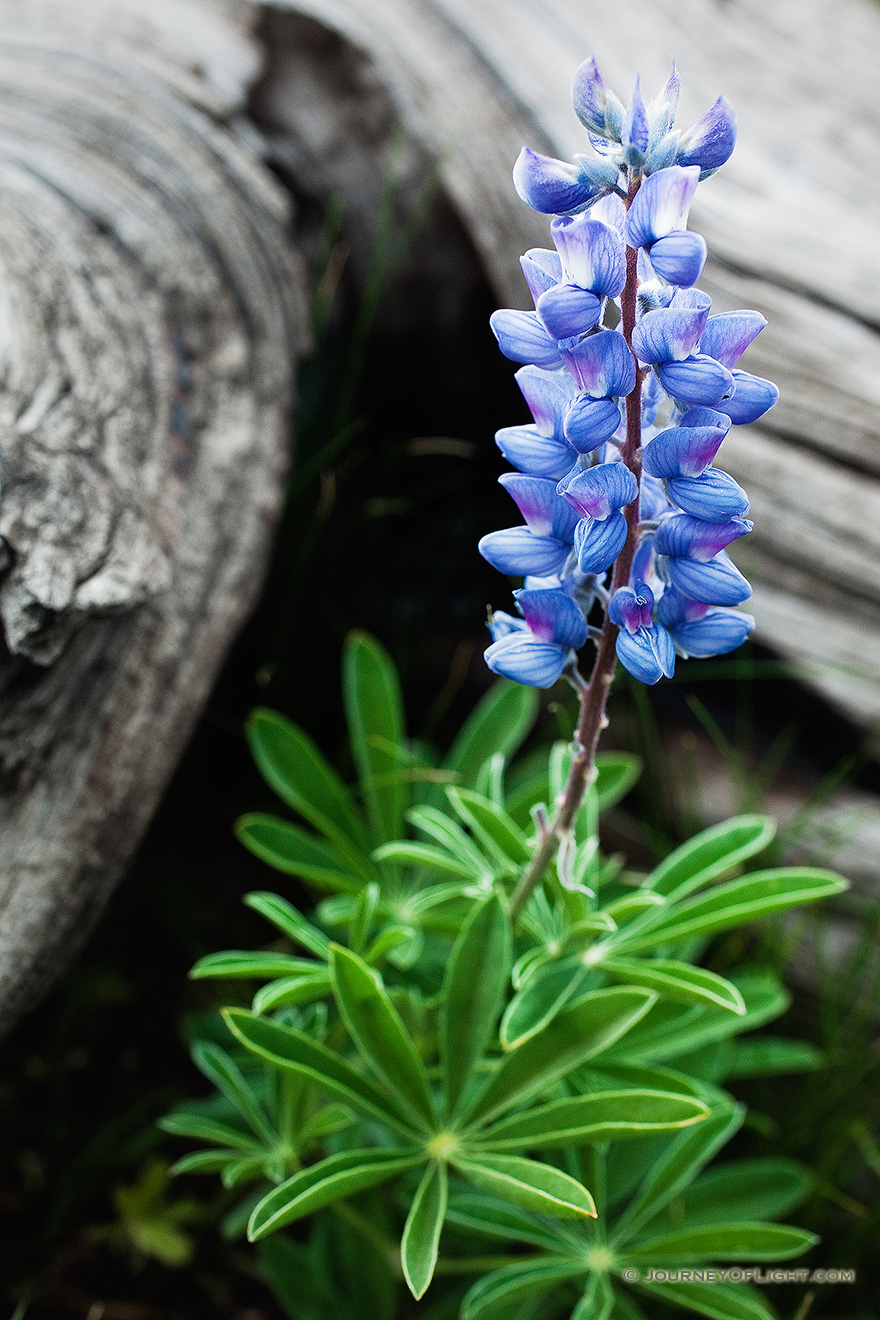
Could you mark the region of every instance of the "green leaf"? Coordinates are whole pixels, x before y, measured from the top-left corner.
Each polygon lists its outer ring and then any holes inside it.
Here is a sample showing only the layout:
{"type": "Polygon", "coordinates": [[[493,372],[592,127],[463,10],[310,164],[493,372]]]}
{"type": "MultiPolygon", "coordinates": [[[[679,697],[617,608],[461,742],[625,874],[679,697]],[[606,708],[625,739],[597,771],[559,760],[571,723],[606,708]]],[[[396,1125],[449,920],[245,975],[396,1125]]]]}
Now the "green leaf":
{"type": "Polygon", "coordinates": [[[330,973],[323,967],[307,975],[278,979],[259,989],[253,997],[252,1009],[255,1014],[267,1013],[289,1005],[311,1003],[328,995],[331,991],[330,973]]]}
{"type": "Polygon", "coordinates": [[[444,849],[416,841],[398,840],[383,845],[375,850],[372,855],[376,861],[388,860],[435,870],[471,881],[475,880],[474,869],[444,849]]]}
{"type": "Polygon", "coordinates": [[[501,1043],[505,1050],[515,1049],[544,1028],[583,986],[587,978],[587,972],[581,955],[574,955],[564,959],[550,962],[536,970],[511,1000],[504,1014],[500,1030],[501,1043]]]}
{"type": "Polygon", "coordinates": [[[361,789],[374,840],[380,843],[399,838],[403,831],[403,819],[406,806],[407,786],[400,772],[400,764],[405,734],[402,700],[397,672],[388,654],[376,639],[362,632],[353,631],[346,640],[343,656],[343,694],[353,756],[361,782],[361,789]]]}
{"type": "Polygon", "coordinates": [[[612,807],[626,795],[638,780],[642,769],[641,759],[628,753],[600,753],[596,758],[597,777],[593,786],[597,799],[597,806],[600,813],[612,807]]]}
{"type": "Polygon", "coordinates": [[[816,1070],[822,1066],[824,1059],[822,1052],[809,1042],[773,1036],[762,1036],[752,1039],[737,1041],[732,1044],[730,1056],[724,1067],[724,1078],[741,1078],[795,1073],[816,1070]]]}
{"type": "Polygon", "coordinates": [[[607,1275],[594,1273],[589,1277],[584,1294],[571,1314],[570,1320],[610,1320],[615,1304],[615,1292],[607,1275]]]}
{"type": "Polygon", "coordinates": [[[526,842],[525,834],[507,813],[488,799],[470,789],[447,788],[447,796],[456,813],[488,851],[494,851],[501,860],[523,865],[530,860],[531,852],[526,842]]]}
{"type": "Polygon", "coordinates": [[[494,684],[485,695],[465,722],[443,764],[443,769],[456,773],[462,786],[470,788],[475,787],[482,765],[498,751],[508,760],[522,743],[534,724],[539,706],[539,697],[534,689],[512,682],[502,681],[494,684]]]}
{"type": "Polygon", "coordinates": [[[334,990],[341,1013],[352,1038],[365,1061],[390,1087],[420,1124],[430,1129],[434,1121],[433,1110],[425,1069],[410,1038],[377,973],[352,952],[338,945],[332,945],[330,966],[334,990]]]}
{"type": "Polygon", "coordinates": [[[818,1241],[816,1235],[792,1226],[754,1222],[728,1222],[686,1227],[644,1240],[628,1250],[627,1259],[636,1262],[643,1261],[693,1263],[710,1260],[765,1262],[788,1259],[803,1253],[818,1241]]]}
{"type": "MultiPolygon", "coordinates": [[[[734,1160],[715,1167],[706,1172],[671,1202],[667,1212],[670,1222],[679,1228],[723,1222],[734,1218],[740,1221],[774,1219],[786,1213],[805,1197],[811,1186],[811,1176],[803,1166],[790,1159],[779,1157],[734,1160]]],[[[653,1220],[645,1232],[660,1231],[662,1221],[653,1220]]]]}
{"type": "Polygon", "coordinates": [[[601,963],[602,970],[613,980],[648,987],[677,1002],[690,1003],[705,1003],[727,1010],[740,1016],[746,1013],[745,1003],[739,990],[730,981],[710,971],[681,962],[664,960],[640,960],[610,957],[601,963]]]}
{"type": "Polygon", "coordinates": [[[411,1292],[417,1300],[423,1296],[432,1279],[437,1260],[440,1235],[446,1212],[448,1193],[448,1178],[446,1166],[443,1162],[432,1162],[426,1170],[408,1215],[401,1243],[401,1258],[404,1277],[411,1292]]]}
{"type": "Polygon", "coordinates": [[[758,1293],[746,1285],[690,1282],[682,1282],[663,1284],[645,1283],[639,1285],[640,1291],[670,1302],[679,1307],[696,1312],[713,1320],[776,1320],[776,1315],[763,1301],[758,1293]]]}
{"type": "Polygon", "coordinates": [[[510,1320],[517,1315],[517,1305],[527,1299],[537,1299],[549,1292],[560,1282],[586,1274],[584,1265],[570,1257],[544,1257],[538,1262],[527,1260],[507,1266],[481,1278],[467,1293],[462,1303],[461,1320],[510,1320]]]}
{"type": "Polygon", "coordinates": [[[353,843],[359,851],[365,852],[368,846],[366,829],[351,793],[305,732],[279,713],[260,707],[253,712],[247,724],[247,736],[256,764],[267,783],[284,801],[329,838],[353,843]]]}
{"type": "Polygon", "coordinates": [[[454,1110],[477,1061],[481,1057],[493,1034],[508,984],[511,953],[510,925],[504,903],[498,893],[493,893],[480,903],[474,905],[455,943],[447,965],[440,1000],[439,1040],[448,1114],[454,1110]]]}
{"type": "Polygon", "coordinates": [[[193,1152],[183,1157],[170,1167],[169,1173],[173,1176],[188,1173],[217,1173],[221,1171],[229,1164],[237,1160],[238,1156],[234,1150],[209,1149],[211,1150],[193,1152]]]}
{"type": "Polygon", "coordinates": [[[326,961],[329,956],[329,946],[330,942],[325,934],[306,920],[298,910],[285,899],[274,893],[261,891],[251,893],[245,896],[244,903],[269,921],[296,943],[307,949],[316,957],[326,961]]]}
{"type": "Polygon", "coordinates": [[[567,1146],[615,1140],[677,1129],[704,1120],[709,1114],[709,1108],[699,1100],[672,1093],[633,1088],[628,1090],[603,1092],[552,1101],[492,1125],[480,1142],[481,1149],[500,1151],[524,1149],[561,1149],[567,1146]]]}
{"type": "Polygon", "coordinates": [[[195,1139],[231,1147],[237,1150],[255,1150],[259,1147],[252,1135],[232,1126],[206,1116],[185,1111],[176,1111],[159,1119],[158,1126],[164,1131],[173,1135],[195,1139]]]}
{"type": "Polygon", "coordinates": [[[546,1251],[557,1252],[571,1246],[571,1242],[565,1235],[569,1230],[563,1229],[561,1237],[558,1223],[547,1224],[544,1219],[483,1194],[466,1190],[457,1190],[450,1199],[447,1214],[447,1221],[467,1230],[468,1234],[479,1232],[492,1236],[537,1246],[546,1251]]]}
{"type": "Polygon", "coordinates": [[[729,1140],[742,1124],[745,1112],[744,1107],[731,1105],[719,1107],[704,1121],[676,1135],[663,1155],[656,1161],[636,1196],[621,1216],[613,1231],[613,1240],[618,1243],[628,1241],[646,1220],[653,1217],[675,1196],[691,1183],[710,1158],[729,1140]]]}
{"type": "Polygon", "coordinates": [[[765,849],[775,836],[776,828],[772,818],[760,815],[745,815],[725,821],[702,832],[686,842],[668,856],[646,879],[645,886],[661,894],[679,898],[725,874],[765,849]]]}
{"type": "Polygon", "coordinates": [[[270,1125],[260,1102],[254,1094],[239,1067],[227,1052],[218,1045],[207,1041],[197,1041],[193,1047],[192,1054],[197,1067],[211,1081],[239,1112],[259,1139],[271,1148],[279,1138],[270,1125]]]}
{"type": "Polygon", "coordinates": [[[255,1054],[281,1068],[289,1069],[305,1077],[361,1114],[385,1124],[406,1135],[412,1135],[411,1125],[396,1109],[393,1101],[337,1054],[304,1033],[250,1013],[243,1009],[229,1008],[222,1011],[228,1026],[237,1039],[255,1054]]]}
{"type": "Polygon", "coordinates": [[[579,1182],[554,1167],[516,1156],[484,1154],[481,1150],[469,1158],[453,1156],[453,1165],[462,1175],[479,1188],[525,1209],[561,1218],[580,1217],[596,1217],[596,1209],[591,1195],[579,1182]]]}
{"type": "Polygon", "coordinates": [[[461,827],[444,812],[436,808],[422,806],[409,811],[407,818],[417,829],[426,834],[463,864],[472,883],[484,877],[491,877],[493,870],[491,864],[461,827]]]}
{"type": "Polygon", "coordinates": [[[189,972],[190,979],[224,978],[229,979],[263,979],[296,975],[309,974],[317,970],[314,961],[286,954],[247,950],[243,951],[232,950],[210,954],[200,959],[189,972]]]}
{"type": "Polygon", "coordinates": [[[248,1226],[249,1241],[256,1241],[284,1226],[337,1200],[376,1185],[421,1163],[423,1158],[420,1154],[404,1148],[366,1148],[333,1155],[300,1171],[265,1196],[253,1210],[248,1226]]]}
{"type": "Polygon", "coordinates": [[[609,1046],[631,1028],[648,1010],[656,997],[650,992],[636,987],[595,991],[563,1009],[542,1031],[511,1052],[504,1056],[484,1087],[474,1098],[463,1116],[469,1123],[484,1122],[516,1104],[523,1103],[544,1091],[548,1085],[609,1046]]]}
{"type": "Polygon", "coordinates": [[[841,892],[848,887],[846,881],[831,872],[816,868],[780,868],[756,873],[721,884],[706,893],[697,895],[675,905],[640,935],[632,927],[608,938],[615,948],[625,948],[628,953],[648,950],[660,944],[676,943],[696,935],[712,934],[802,904],[816,901],[841,892]]]}
{"type": "Polygon", "coordinates": [[[373,875],[367,857],[358,855],[349,845],[344,851],[295,825],[268,813],[250,813],[239,818],[235,824],[235,836],[256,856],[277,870],[302,878],[324,889],[356,892],[365,879],[373,875]]]}

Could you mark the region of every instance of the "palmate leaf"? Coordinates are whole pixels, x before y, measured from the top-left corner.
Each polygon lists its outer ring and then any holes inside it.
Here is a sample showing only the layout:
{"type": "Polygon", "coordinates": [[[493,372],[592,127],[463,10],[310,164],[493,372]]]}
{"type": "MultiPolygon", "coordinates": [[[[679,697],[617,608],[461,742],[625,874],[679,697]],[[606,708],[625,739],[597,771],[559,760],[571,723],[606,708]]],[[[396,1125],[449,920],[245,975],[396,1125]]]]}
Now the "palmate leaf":
{"type": "Polygon", "coordinates": [[[822,1052],[809,1042],[781,1037],[765,1035],[753,1039],[737,1041],[731,1045],[729,1058],[724,1062],[724,1078],[744,1078],[795,1073],[815,1070],[821,1067],[824,1059],[822,1052]]]}
{"type": "Polygon", "coordinates": [[[304,879],[321,888],[332,891],[356,892],[365,881],[373,877],[375,872],[367,856],[345,841],[328,842],[296,825],[268,813],[250,813],[238,818],[235,827],[236,836],[253,854],[277,870],[304,879]]]}
{"type": "Polygon", "coordinates": [[[306,1078],[360,1114],[379,1122],[408,1137],[413,1137],[412,1123],[399,1110],[392,1097],[381,1090],[337,1054],[304,1033],[240,1009],[229,1008],[222,1010],[228,1026],[239,1041],[258,1056],[278,1067],[291,1070],[306,1078]]]}
{"type": "Polygon", "coordinates": [[[711,1169],[702,1175],[672,1201],[663,1215],[651,1221],[643,1230],[648,1237],[672,1227],[681,1228],[719,1223],[735,1218],[742,1221],[775,1219],[786,1213],[802,1200],[809,1190],[812,1182],[809,1171],[795,1161],[782,1157],[733,1160],[711,1169]]]}
{"type": "Polygon", "coordinates": [[[473,1232],[535,1246],[551,1253],[559,1253],[581,1246],[580,1237],[572,1238],[570,1226],[562,1220],[548,1223],[545,1218],[478,1192],[457,1189],[450,1197],[447,1213],[447,1223],[463,1228],[469,1237],[473,1232]]]}
{"type": "Polygon", "coordinates": [[[703,1003],[724,1009],[740,1016],[745,1015],[746,1007],[740,991],[729,981],[713,972],[683,962],[664,960],[643,960],[620,958],[609,958],[602,961],[602,970],[613,980],[648,987],[677,1002],[690,1003],[703,1003]]]}
{"type": "Polygon", "coordinates": [[[628,1242],[647,1220],[652,1218],[694,1180],[704,1166],[741,1126],[745,1113],[744,1107],[731,1104],[717,1108],[706,1120],[678,1134],[672,1141],[664,1154],[656,1161],[634,1198],[615,1224],[611,1237],[618,1244],[628,1242]]]}
{"type": "Polygon", "coordinates": [[[444,812],[431,806],[421,806],[409,812],[407,818],[416,828],[430,837],[454,858],[463,864],[472,883],[476,883],[483,877],[491,877],[493,873],[492,865],[462,828],[444,812]]]}
{"type": "Polygon", "coordinates": [[[388,860],[430,869],[471,882],[475,879],[474,868],[444,849],[430,844],[407,840],[396,840],[376,848],[372,855],[376,861],[384,861],[388,860]]]}
{"type": "Polygon", "coordinates": [[[615,1305],[615,1294],[611,1282],[605,1274],[592,1273],[589,1278],[583,1295],[572,1312],[569,1320],[609,1320],[615,1305]]]}
{"type": "Polygon", "coordinates": [[[565,1008],[538,1034],[504,1056],[481,1090],[470,1099],[461,1118],[471,1124],[485,1123],[515,1104],[522,1104],[544,1091],[548,1085],[586,1060],[606,1049],[633,1027],[656,1000],[652,992],[638,988],[615,988],[591,993],[565,1008]]]}
{"type": "Polygon", "coordinates": [[[775,837],[776,825],[770,817],[758,815],[746,815],[727,820],[696,835],[667,856],[645,880],[645,886],[662,895],[681,898],[736,868],[765,849],[775,837]]]}
{"type": "Polygon", "coordinates": [[[501,1023],[500,1036],[503,1048],[507,1050],[515,1049],[544,1028],[563,1007],[585,987],[589,976],[581,955],[577,954],[560,960],[554,960],[535,970],[508,1004],[501,1023]]]}
{"type": "Polygon", "coordinates": [[[416,1121],[428,1130],[434,1125],[433,1109],[426,1073],[414,1045],[388,995],[378,974],[352,952],[338,945],[332,945],[330,967],[334,991],[340,1011],[350,1035],[366,1063],[391,1089],[401,1104],[405,1105],[416,1121]]]}
{"type": "Polygon", "coordinates": [[[476,1062],[480,1058],[494,1033],[509,978],[511,953],[511,932],[505,905],[498,893],[493,893],[473,908],[456,941],[448,962],[440,999],[439,1041],[448,1114],[454,1110],[476,1062]]]}
{"type": "Polygon", "coordinates": [[[536,1261],[526,1260],[495,1271],[481,1279],[468,1291],[462,1304],[461,1320],[508,1320],[516,1313],[515,1306],[528,1298],[539,1298],[548,1293],[561,1282],[583,1276],[586,1272],[584,1265],[570,1257],[557,1257],[545,1256],[536,1261]]]}
{"type": "Polygon", "coordinates": [[[675,1283],[642,1283],[638,1285],[640,1291],[649,1296],[655,1297],[714,1320],[776,1320],[776,1314],[764,1302],[758,1292],[747,1285],[737,1284],[705,1283],[684,1281],[675,1283]]]}
{"type": "Polygon", "coordinates": [[[280,1228],[341,1198],[365,1190],[418,1165],[423,1159],[423,1155],[408,1148],[366,1148],[333,1155],[300,1171],[265,1196],[252,1211],[248,1226],[248,1240],[256,1241],[280,1228]]]}
{"type": "Polygon", "coordinates": [[[455,1155],[451,1161],[458,1172],[477,1187],[525,1209],[561,1218],[596,1217],[596,1209],[592,1196],[578,1181],[554,1167],[517,1156],[489,1154],[480,1150],[467,1157],[455,1155]]]}
{"type": "Polygon", "coordinates": [[[493,1124],[480,1141],[481,1150],[510,1151],[526,1149],[561,1149],[568,1146],[633,1137],[685,1127],[705,1119],[711,1111],[702,1101],[680,1095],[649,1090],[632,1089],[623,1091],[598,1092],[590,1095],[554,1100],[493,1124]]]}
{"type": "Polygon", "coordinates": [[[163,1131],[173,1135],[191,1138],[233,1148],[235,1150],[257,1151],[260,1145],[251,1134],[233,1126],[203,1115],[180,1110],[159,1118],[158,1125],[163,1131]]]}
{"type": "Polygon", "coordinates": [[[446,1214],[448,1194],[448,1175],[446,1165],[441,1162],[432,1162],[426,1170],[411,1207],[405,1226],[401,1243],[401,1259],[404,1276],[410,1291],[417,1300],[421,1298],[431,1282],[437,1262],[440,1235],[446,1214]]]}
{"type": "Polygon", "coordinates": [[[380,844],[400,837],[403,832],[403,817],[407,802],[407,784],[400,770],[405,733],[403,708],[397,672],[385,649],[373,638],[363,632],[353,631],[346,640],[343,656],[343,696],[353,756],[361,784],[361,789],[374,843],[380,844]]]}
{"type": "Polygon", "coordinates": [[[756,873],[718,885],[706,893],[695,895],[665,910],[659,918],[652,918],[650,928],[631,927],[609,937],[609,944],[628,953],[647,951],[660,945],[680,942],[693,936],[713,934],[802,904],[814,902],[841,892],[848,887],[847,881],[831,872],[817,868],[781,868],[756,873]]]}
{"type": "Polygon", "coordinates": [[[626,1260],[634,1262],[672,1262],[687,1264],[711,1260],[765,1262],[788,1259],[803,1253],[819,1240],[814,1234],[793,1226],[746,1221],[695,1225],[669,1231],[659,1236],[642,1239],[627,1249],[626,1260]]]}
{"type": "Polygon", "coordinates": [[[218,1173],[231,1163],[236,1162],[240,1156],[232,1149],[208,1149],[210,1150],[192,1152],[183,1157],[170,1167],[169,1174],[175,1176],[186,1173],[218,1173]]]}
{"type": "Polygon", "coordinates": [[[285,899],[273,893],[260,891],[251,893],[245,896],[244,903],[272,923],[293,941],[305,948],[316,957],[326,961],[329,956],[330,941],[326,935],[303,917],[301,913],[285,899]]]}
{"type": "Polygon", "coordinates": [[[261,708],[253,712],[247,724],[247,737],[257,766],[271,788],[291,807],[328,838],[355,846],[357,852],[366,853],[369,843],[365,825],[350,791],[304,731],[277,712],[261,708]]]}

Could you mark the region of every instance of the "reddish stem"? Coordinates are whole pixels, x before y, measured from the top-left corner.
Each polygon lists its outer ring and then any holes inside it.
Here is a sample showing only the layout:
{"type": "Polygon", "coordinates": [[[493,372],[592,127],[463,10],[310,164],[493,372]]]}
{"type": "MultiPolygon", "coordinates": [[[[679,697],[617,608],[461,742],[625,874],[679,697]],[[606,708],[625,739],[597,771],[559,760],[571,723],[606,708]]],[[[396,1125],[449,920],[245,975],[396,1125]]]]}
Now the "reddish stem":
{"type": "MultiPolygon", "coordinates": [[[[607,612],[589,681],[580,696],[580,712],[575,734],[575,745],[579,748],[572,762],[566,787],[560,797],[549,832],[541,839],[529,865],[518,883],[511,900],[511,915],[515,919],[523,909],[555,856],[563,837],[570,831],[589,784],[596,778],[595,757],[601,732],[607,726],[606,705],[616,666],[615,642],[619,628],[610,621],[607,612]]],[[[637,369],[636,384],[626,399],[626,439],[621,452],[623,461],[639,482],[641,477],[641,393],[644,371],[637,369]]],[[[628,584],[638,540],[638,497],[628,505],[625,514],[628,526],[627,540],[615,563],[610,593],[628,584]]],[[[626,246],[626,282],[621,296],[622,332],[630,349],[636,319],[637,279],[637,250],[626,246]]],[[[641,182],[630,173],[626,203],[628,209],[641,182]]]]}

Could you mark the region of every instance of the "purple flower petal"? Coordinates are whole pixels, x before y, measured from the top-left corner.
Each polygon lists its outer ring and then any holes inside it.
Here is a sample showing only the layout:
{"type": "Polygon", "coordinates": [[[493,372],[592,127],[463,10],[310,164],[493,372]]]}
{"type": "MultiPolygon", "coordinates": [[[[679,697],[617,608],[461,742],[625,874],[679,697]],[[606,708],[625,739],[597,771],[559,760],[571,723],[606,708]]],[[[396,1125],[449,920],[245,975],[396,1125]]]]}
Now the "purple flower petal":
{"type": "Polygon", "coordinates": [[[554,481],[518,473],[504,473],[499,478],[499,482],[516,503],[530,529],[538,536],[550,536],[562,541],[571,542],[578,517],[559,496],[554,481]]]}
{"type": "Polygon", "coordinates": [[[704,563],[688,559],[672,559],[667,561],[667,571],[670,584],[683,594],[703,603],[711,605],[734,606],[748,599],[752,593],[748,583],[723,550],[714,559],[704,563]]]}
{"type": "Polygon", "coordinates": [[[625,162],[630,166],[638,168],[644,163],[649,141],[649,128],[648,117],[640,89],[639,79],[637,76],[632,97],[624,115],[621,132],[621,142],[625,162]]]}
{"type": "Polygon", "coordinates": [[[709,608],[707,604],[685,597],[673,587],[666,586],[657,607],[658,620],[674,635],[674,631],[680,624],[695,622],[704,617],[709,608]]]}
{"type": "Polygon", "coordinates": [[[554,589],[534,590],[521,589],[513,594],[532,633],[541,640],[577,650],[586,642],[588,631],[583,612],[573,599],[563,591],[554,589]]]}
{"type": "MultiPolygon", "coordinates": [[[[644,471],[656,478],[697,478],[711,465],[729,429],[723,425],[685,425],[683,419],[679,426],[665,429],[650,440],[643,452],[642,459],[644,471]]],[[[724,421],[723,416],[708,409],[694,411],[704,411],[724,421]]]]}
{"type": "Polygon", "coordinates": [[[603,189],[595,188],[577,166],[532,151],[525,146],[516,161],[513,172],[514,185],[520,198],[535,210],[543,214],[557,214],[576,211],[585,208],[600,196],[603,189]]]}
{"type": "Polygon", "coordinates": [[[737,539],[749,533],[753,527],[753,523],[740,517],[734,517],[724,522],[710,522],[683,513],[664,519],[654,536],[654,547],[657,554],[676,558],[681,557],[706,562],[737,539]]]}
{"type": "Polygon", "coordinates": [[[635,387],[637,370],[635,360],[622,334],[615,330],[601,330],[569,348],[560,350],[562,358],[578,386],[593,398],[614,398],[626,396],[635,387]]]}
{"type": "Polygon", "coordinates": [[[565,488],[558,488],[560,494],[580,516],[603,520],[630,503],[638,496],[639,486],[636,477],[622,462],[607,462],[575,473],[569,481],[565,479],[565,488]]]}
{"type": "Polygon", "coordinates": [[[643,628],[634,634],[622,629],[618,634],[615,645],[617,656],[628,671],[641,682],[652,686],[663,676],[671,677],[674,672],[675,654],[672,641],[665,629],[656,624],[648,628],[643,628]]]}
{"type": "Polygon", "coordinates": [[[575,530],[574,545],[579,569],[582,573],[593,574],[605,571],[614,561],[622,550],[627,538],[628,528],[625,516],[621,511],[604,520],[585,519],[579,522],[575,530]]]}
{"type": "Polygon", "coordinates": [[[561,261],[557,252],[545,249],[530,249],[520,259],[520,264],[532,297],[536,303],[542,293],[563,279],[561,261]]]}
{"type": "Polygon", "coordinates": [[[694,354],[681,361],[662,362],[658,369],[661,383],[668,394],[681,403],[720,409],[720,404],[732,394],[734,387],[734,379],[731,373],[711,357],[701,354],[694,354]]]}
{"type": "Polygon", "coordinates": [[[712,609],[700,620],[682,623],[672,630],[673,639],[684,655],[701,658],[728,653],[737,648],[754,629],[755,621],[751,615],[734,610],[712,609]]]}
{"type": "Polygon", "coordinates": [[[528,527],[516,527],[489,533],[481,539],[478,545],[479,553],[497,570],[510,576],[525,577],[530,575],[549,576],[561,572],[569,555],[570,545],[553,538],[535,535],[528,527]]]}
{"type": "Polygon", "coordinates": [[[557,342],[549,336],[535,313],[508,309],[499,309],[490,316],[490,326],[504,355],[514,361],[546,368],[556,367],[561,363],[557,342]]]}
{"type": "Polygon", "coordinates": [[[612,623],[634,634],[641,628],[650,628],[654,601],[653,594],[647,584],[639,581],[634,588],[626,587],[618,589],[611,598],[608,608],[608,616],[612,623]]]}
{"type": "Polygon", "coordinates": [[[725,522],[728,518],[745,516],[749,511],[748,495],[731,476],[718,469],[710,468],[697,478],[670,478],[668,482],[669,494],[680,509],[696,518],[711,522],[725,522]]]}
{"type": "Polygon", "coordinates": [[[690,357],[698,346],[707,319],[710,300],[707,295],[699,294],[699,298],[689,299],[697,305],[683,306],[674,301],[669,307],[648,311],[635,326],[632,337],[633,350],[641,362],[654,364],[682,361],[690,357]]]}
{"type": "Polygon", "coordinates": [[[603,297],[618,297],[623,288],[626,278],[625,251],[623,242],[617,230],[586,214],[573,217],[561,217],[551,222],[551,235],[560,255],[567,279],[584,289],[593,291],[603,297]]]}
{"type": "Polygon", "coordinates": [[[679,165],[692,168],[699,167],[701,180],[707,178],[729,159],[735,146],[737,133],[736,116],[731,104],[722,95],[697,122],[682,134],[676,159],[679,165]]]}
{"type": "Polygon", "coordinates": [[[542,435],[536,426],[525,426],[502,428],[495,434],[495,441],[505,458],[521,472],[533,476],[551,479],[557,481],[569,472],[575,460],[575,455],[571,447],[564,441],[542,435]]]}
{"type": "Polygon", "coordinates": [[[677,164],[651,174],[644,179],[628,211],[624,229],[625,241],[632,247],[637,248],[648,245],[675,231],[685,229],[688,211],[697,186],[699,169],[695,167],[685,169],[677,164]]]}
{"type": "Polygon", "coordinates": [[[563,424],[564,434],[571,446],[580,453],[590,453],[613,435],[620,425],[621,417],[619,405],[609,399],[593,399],[587,394],[577,396],[571,403],[565,415],[563,424]]]}
{"type": "Polygon", "coordinates": [[[536,311],[548,334],[555,340],[567,339],[584,334],[595,326],[601,314],[601,303],[596,294],[571,283],[557,284],[539,296],[536,305],[536,311]]]}
{"type": "Polygon", "coordinates": [[[484,653],[484,659],[489,669],[498,675],[520,683],[545,689],[552,687],[561,675],[567,658],[566,648],[539,641],[526,632],[505,636],[492,643],[484,653]]]}
{"type": "Polygon", "coordinates": [[[736,386],[733,396],[718,406],[720,411],[725,412],[735,424],[746,424],[757,420],[778,402],[779,394],[778,388],[772,382],[739,370],[734,370],[732,374],[736,386]]]}
{"type": "Polygon", "coordinates": [[[651,263],[657,275],[671,284],[681,287],[691,287],[700,278],[707,255],[705,240],[698,234],[685,231],[675,231],[652,244],[649,250],[651,263]]]}
{"type": "Polygon", "coordinates": [[[619,99],[607,86],[598,68],[595,59],[591,57],[582,63],[576,71],[573,79],[571,93],[575,111],[584,127],[602,138],[607,138],[607,112],[610,104],[613,112],[611,118],[613,124],[615,120],[622,121],[623,107],[619,99]]]}
{"type": "Polygon", "coordinates": [[[740,356],[766,325],[766,319],[757,311],[743,310],[714,315],[708,319],[700,344],[700,351],[714,358],[729,369],[734,367],[740,356]]]}
{"type": "Polygon", "coordinates": [[[561,439],[563,434],[563,417],[575,390],[568,372],[560,371],[550,374],[534,366],[525,366],[515,373],[515,379],[531,412],[537,427],[543,435],[561,439]]]}

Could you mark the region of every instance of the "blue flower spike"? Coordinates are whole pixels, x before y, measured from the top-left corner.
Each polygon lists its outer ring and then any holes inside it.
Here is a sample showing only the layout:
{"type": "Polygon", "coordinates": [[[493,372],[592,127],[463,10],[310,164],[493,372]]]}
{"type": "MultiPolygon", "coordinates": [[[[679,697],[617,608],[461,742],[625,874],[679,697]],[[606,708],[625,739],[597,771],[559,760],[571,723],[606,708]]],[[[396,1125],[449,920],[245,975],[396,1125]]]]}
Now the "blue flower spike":
{"type": "Polygon", "coordinates": [[[593,636],[607,678],[614,655],[635,678],[649,685],[673,674],[676,654],[697,657],[728,653],[749,636],[755,621],[737,608],[752,592],[727,550],[752,530],[747,493],[729,474],[713,466],[731,426],[758,421],[778,400],[776,385],[738,366],[740,359],[767,323],[756,309],[712,314],[709,296],[696,287],[708,256],[704,239],[686,227],[696,188],[729,158],[736,141],[736,116],[723,96],[684,133],[675,128],[681,80],[674,64],[664,88],[647,101],[638,78],[626,105],[607,85],[594,59],[586,59],[575,72],[571,97],[592,149],[565,162],[524,148],[513,171],[516,190],[527,205],[549,217],[552,247],[532,248],[520,259],[535,311],[500,310],[490,320],[502,353],[522,366],[515,376],[532,417],[497,431],[496,444],[516,470],[499,479],[518,505],[524,524],[483,536],[479,550],[499,571],[526,581],[515,595],[520,617],[495,612],[486,659],[493,672],[546,689],[565,674],[583,691],[572,656],[593,636]],[[604,627],[587,626],[587,612],[605,608],[604,627]]]}

